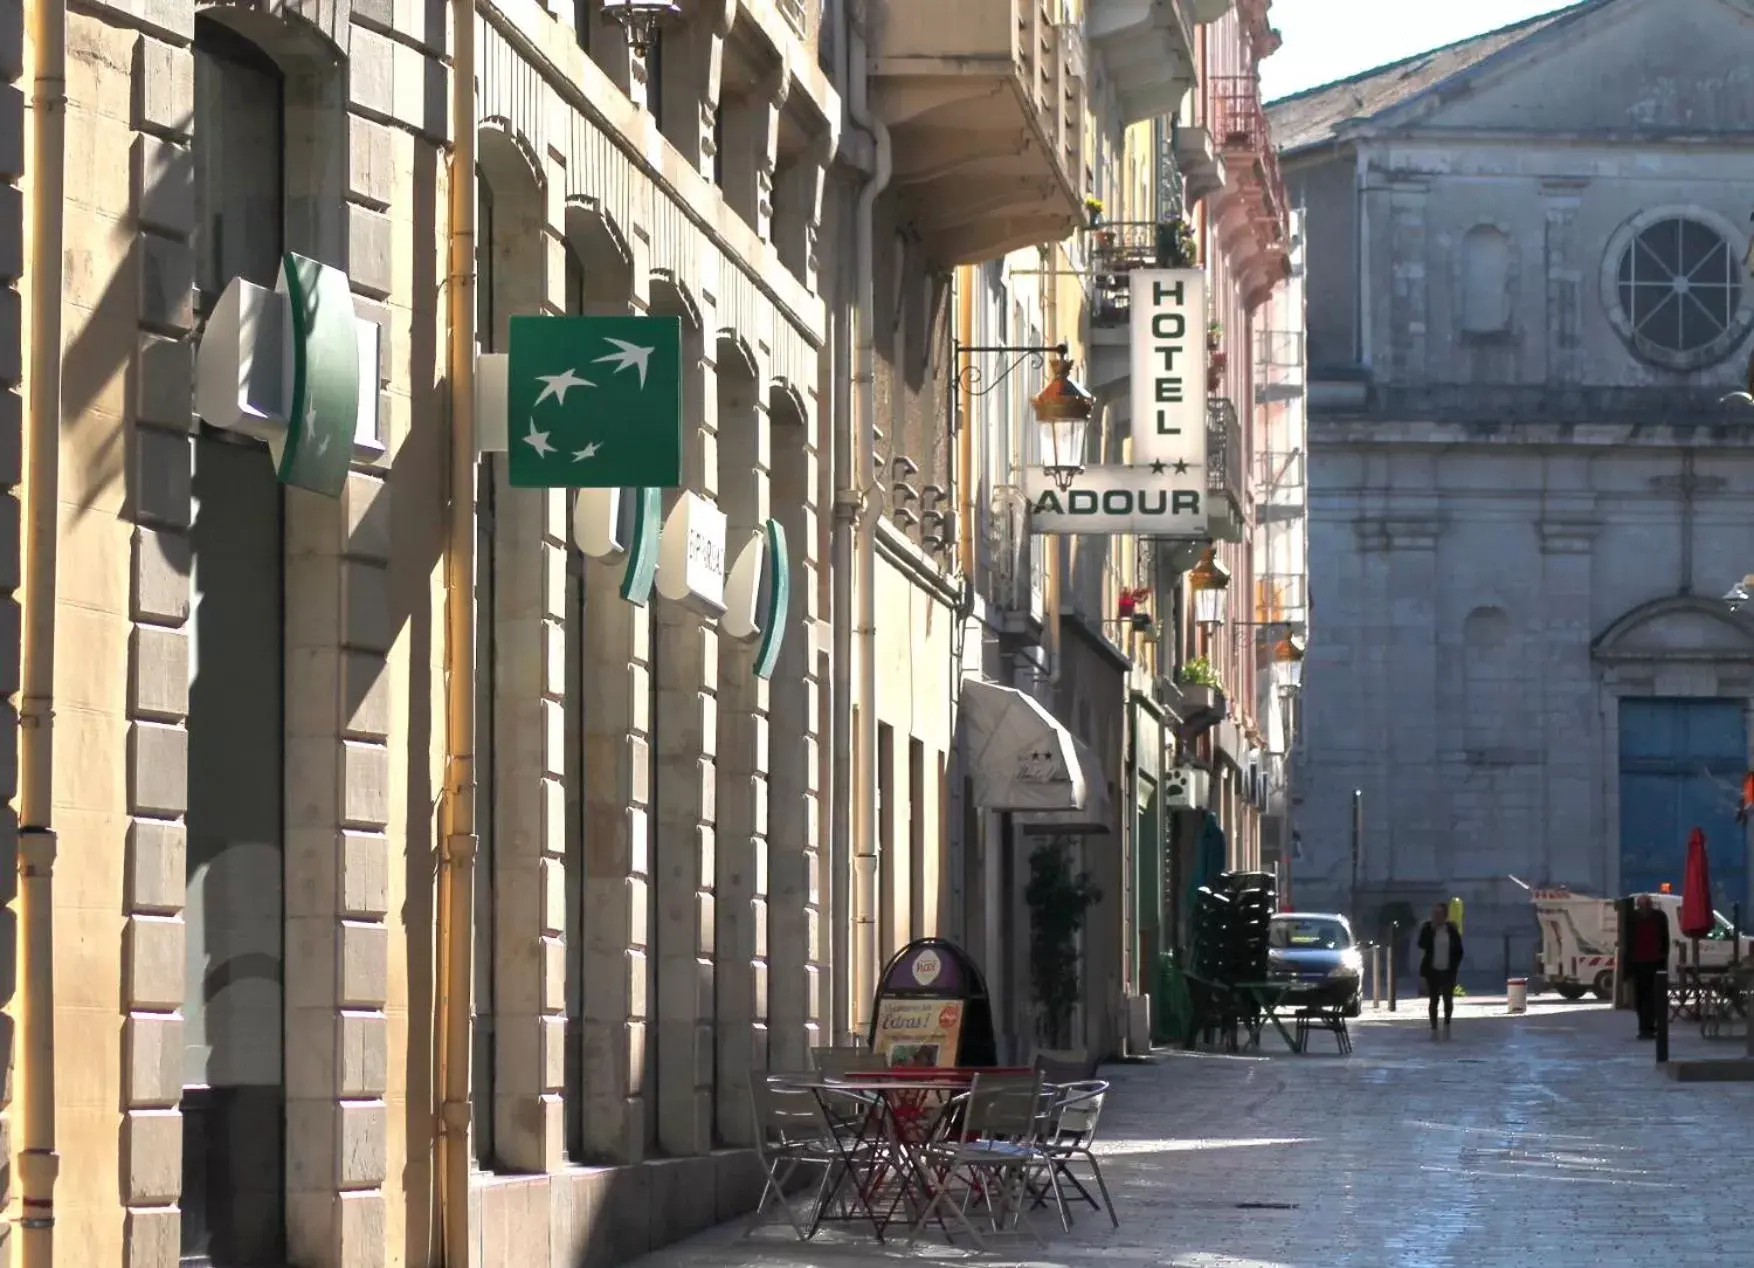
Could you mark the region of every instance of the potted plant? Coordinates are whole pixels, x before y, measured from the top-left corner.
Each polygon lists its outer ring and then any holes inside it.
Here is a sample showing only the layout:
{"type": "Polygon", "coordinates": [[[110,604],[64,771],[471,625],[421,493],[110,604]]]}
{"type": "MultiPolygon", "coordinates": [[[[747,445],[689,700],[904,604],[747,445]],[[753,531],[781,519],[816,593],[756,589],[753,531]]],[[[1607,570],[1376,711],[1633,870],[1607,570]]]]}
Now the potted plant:
{"type": "Polygon", "coordinates": [[[1094,228],[1102,223],[1104,204],[1102,200],[1094,195],[1087,195],[1084,200],[1084,204],[1090,226],[1094,228]]]}
{"type": "Polygon", "coordinates": [[[1207,657],[1198,657],[1183,663],[1178,670],[1178,680],[1184,685],[1204,687],[1217,691],[1222,691],[1222,683],[1216,670],[1207,657]]]}
{"type": "Polygon", "coordinates": [[[1158,224],[1157,252],[1161,266],[1168,268],[1190,268],[1196,266],[1197,244],[1192,227],[1185,218],[1176,217],[1158,224]]]}
{"type": "Polygon", "coordinates": [[[1087,871],[1074,871],[1070,865],[1062,838],[1054,837],[1037,847],[1029,857],[1030,878],[1024,894],[1030,915],[1029,961],[1032,992],[1038,1012],[1038,1034],[1044,1046],[1059,1048],[1071,1046],[1071,1023],[1081,996],[1081,966],[1077,940],[1089,907],[1102,897],[1087,871]]]}
{"type": "Polygon", "coordinates": [[[1207,345],[1209,352],[1218,353],[1222,344],[1224,331],[1221,322],[1214,320],[1209,323],[1207,330],[1207,345]]]}

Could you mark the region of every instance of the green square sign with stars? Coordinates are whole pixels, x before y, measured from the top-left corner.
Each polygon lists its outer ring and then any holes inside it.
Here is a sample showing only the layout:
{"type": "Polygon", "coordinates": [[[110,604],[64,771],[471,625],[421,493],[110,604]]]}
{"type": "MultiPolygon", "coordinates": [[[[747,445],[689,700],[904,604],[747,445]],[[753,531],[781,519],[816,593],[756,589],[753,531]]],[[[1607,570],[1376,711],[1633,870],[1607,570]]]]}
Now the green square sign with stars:
{"type": "Polygon", "coordinates": [[[508,366],[508,480],[512,486],[539,488],[678,488],[682,483],[681,321],[674,317],[515,316],[510,318],[508,366]]]}

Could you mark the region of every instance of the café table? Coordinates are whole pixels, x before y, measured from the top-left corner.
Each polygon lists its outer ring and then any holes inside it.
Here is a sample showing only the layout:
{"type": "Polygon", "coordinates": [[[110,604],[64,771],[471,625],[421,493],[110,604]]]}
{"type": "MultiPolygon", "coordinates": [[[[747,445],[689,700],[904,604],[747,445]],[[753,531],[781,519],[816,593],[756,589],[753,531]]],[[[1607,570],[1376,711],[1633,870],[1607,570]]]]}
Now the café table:
{"type": "Polygon", "coordinates": [[[953,1132],[960,1100],[979,1071],[943,1069],[874,1070],[831,1076],[775,1076],[773,1083],[813,1093],[829,1126],[835,1157],[809,1230],[811,1237],[828,1221],[867,1222],[880,1242],[891,1224],[926,1209],[940,1180],[926,1161],[927,1146],[953,1132]]]}

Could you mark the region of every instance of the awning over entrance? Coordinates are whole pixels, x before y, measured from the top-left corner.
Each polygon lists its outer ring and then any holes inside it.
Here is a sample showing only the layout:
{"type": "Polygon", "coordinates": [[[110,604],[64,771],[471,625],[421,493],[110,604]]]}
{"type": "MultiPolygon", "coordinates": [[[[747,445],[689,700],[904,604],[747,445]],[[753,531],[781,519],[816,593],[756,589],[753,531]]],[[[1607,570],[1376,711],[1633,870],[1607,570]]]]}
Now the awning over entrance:
{"type": "Polygon", "coordinates": [[[1038,835],[1077,834],[1108,834],[1114,830],[1114,809],[1107,779],[1099,758],[1086,743],[1074,735],[1071,740],[1079,765],[1083,772],[1087,790],[1086,805],[1081,809],[1036,812],[1020,816],[1018,826],[1024,833],[1038,835]]]}
{"type": "Polygon", "coordinates": [[[981,809],[997,811],[1083,811],[1090,791],[1074,737],[1042,704],[1021,691],[982,679],[968,678],[962,683],[961,712],[967,727],[966,742],[975,801],[981,809]]]}

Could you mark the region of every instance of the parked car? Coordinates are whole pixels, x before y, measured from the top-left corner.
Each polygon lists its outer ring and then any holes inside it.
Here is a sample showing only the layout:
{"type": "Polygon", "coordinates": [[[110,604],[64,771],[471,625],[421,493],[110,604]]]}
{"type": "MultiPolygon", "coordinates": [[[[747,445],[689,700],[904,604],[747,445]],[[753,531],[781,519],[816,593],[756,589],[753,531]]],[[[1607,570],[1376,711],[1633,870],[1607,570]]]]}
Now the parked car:
{"type": "Polygon", "coordinates": [[[1269,928],[1269,970],[1272,980],[1296,982],[1300,988],[1296,1001],[1325,1007],[1342,1006],[1347,1016],[1356,1017],[1361,1013],[1362,959],[1348,919],[1338,914],[1293,912],[1274,915],[1269,928]]]}

